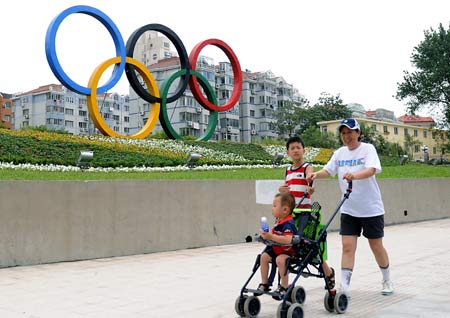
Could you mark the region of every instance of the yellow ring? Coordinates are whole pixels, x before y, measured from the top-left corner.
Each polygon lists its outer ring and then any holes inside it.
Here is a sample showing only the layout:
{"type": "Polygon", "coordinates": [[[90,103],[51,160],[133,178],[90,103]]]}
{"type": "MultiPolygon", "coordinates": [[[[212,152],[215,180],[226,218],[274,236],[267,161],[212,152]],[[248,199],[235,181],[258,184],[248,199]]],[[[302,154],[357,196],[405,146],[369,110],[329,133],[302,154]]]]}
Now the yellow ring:
{"type": "MultiPolygon", "coordinates": [[[[89,113],[94,123],[95,127],[105,135],[113,137],[120,137],[142,139],[149,135],[154,128],[158,119],[160,111],[160,103],[152,103],[149,117],[142,129],[135,134],[128,136],[119,134],[110,128],[103,118],[98,108],[97,97],[97,89],[100,78],[104,71],[111,65],[120,63],[122,57],[118,56],[110,59],[102,63],[95,69],[88,82],[88,86],[91,90],[91,94],[87,96],[87,105],[89,113]]],[[[158,98],[160,97],[159,89],[153,77],[146,67],[139,61],[129,57],[126,57],[126,63],[133,65],[144,80],[150,93],[154,96],[158,98]]]]}

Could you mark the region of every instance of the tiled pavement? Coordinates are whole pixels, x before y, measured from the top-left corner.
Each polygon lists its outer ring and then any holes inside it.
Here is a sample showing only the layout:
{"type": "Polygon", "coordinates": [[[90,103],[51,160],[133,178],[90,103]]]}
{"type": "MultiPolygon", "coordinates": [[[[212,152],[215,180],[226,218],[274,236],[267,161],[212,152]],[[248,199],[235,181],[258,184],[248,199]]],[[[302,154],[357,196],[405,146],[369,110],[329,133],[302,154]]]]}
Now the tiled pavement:
{"type": "MultiPolygon", "coordinates": [[[[244,243],[233,245],[212,247],[133,256],[0,269],[0,318],[76,318],[85,317],[94,318],[137,317],[159,318],[170,317],[237,317],[233,306],[242,286],[249,275],[255,258],[263,246],[259,243],[244,243]]],[[[347,313],[338,317],[370,317],[374,318],[421,317],[450,317],[450,218],[432,221],[390,226],[386,227],[385,243],[391,258],[392,275],[396,289],[392,296],[381,296],[381,275],[365,239],[360,239],[357,253],[356,266],[352,279],[351,301],[347,313]]],[[[323,281],[316,278],[300,278],[298,283],[306,288],[307,300],[304,306],[305,317],[331,317],[337,314],[326,312],[323,306],[323,281]]],[[[340,236],[333,232],[328,235],[329,265],[339,268],[340,250],[340,236]]],[[[267,296],[261,296],[262,309],[259,317],[275,317],[278,302],[267,296]]],[[[254,282],[255,287],[260,279],[258,275],[254,282]]],[[[339,270],[336,277],[339,284],[339,270]]]]}

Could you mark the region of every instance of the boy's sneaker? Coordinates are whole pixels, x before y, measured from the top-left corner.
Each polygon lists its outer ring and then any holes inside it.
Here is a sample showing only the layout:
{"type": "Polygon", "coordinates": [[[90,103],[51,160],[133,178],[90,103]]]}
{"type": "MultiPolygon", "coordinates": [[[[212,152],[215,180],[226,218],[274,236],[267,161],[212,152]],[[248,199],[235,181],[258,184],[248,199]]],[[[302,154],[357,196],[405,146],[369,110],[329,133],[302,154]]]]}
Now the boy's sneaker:
{"type": "Polygon", "coordinates": [[[383,280],[382,283],[382,295],[390,295],[394,292],[394,288],[393,283],[391,280],[383,280]]]}

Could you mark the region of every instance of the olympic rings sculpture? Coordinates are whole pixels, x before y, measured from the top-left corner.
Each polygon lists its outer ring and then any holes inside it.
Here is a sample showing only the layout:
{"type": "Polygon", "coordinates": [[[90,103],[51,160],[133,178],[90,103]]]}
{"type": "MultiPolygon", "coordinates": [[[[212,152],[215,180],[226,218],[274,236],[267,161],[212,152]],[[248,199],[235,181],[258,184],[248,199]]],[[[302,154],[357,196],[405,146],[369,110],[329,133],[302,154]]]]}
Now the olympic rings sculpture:
{"type": "Polygon", "coordinates": [[[101,11],[93,7],[78,4],[63,11],[53,19],[47,30],[45,44],[46,57],[52,71],[58,80],[66,87],[75,92],[87,96],[87,104],[89,113],[97,129],[105,135],[115,137],[122,137],[142,139],[149,135],[154,128],[158,119],[167,136],[172,139],[183,139],[171,125],[167,111],[167,104],[175,101],[182,96],[188,85],[194,97],[200,105],[210,111],[210,116],[205,133],[196,140],[207,140],[211,138],[217,125],[218,113],[228,111],[236,105],[242,93],[242,73],[239,61],[232,49],[224,41],[217,39],[208,39],[197,44],[188,56],[185,46],[174,31],[161,24],[149,24],[141,27],[133,32],[125,45],[122,35],[113,21],[101,11]],[[57,57],[55,41],[57,31],[63,20],[68,16],[77,13],[86,14],[96,19],[103,24],[111,35],[115,46],[116,56],[100,64],[94,71],[89,79],[87,87],[80,85],[71,79],[64,71],[57,57]],[[141,130],[130,136],[121,135],[110,128],[103,118],[99,110],[97,100],[97,94],[105,93],[117,84],[121,77],[124,71],[130,84],[139,97],[150,103],[151,107],[149,118],[141,130]],[[156,31],[162,33],[173,43],[179,56],[181,69],[165,80],[159,89],[152,75],[144,64],[133,58],[134,48],[140,36],[147,31],[156,31]],[[234,77],[234,87],[230,99],[223,105],[219,105],[214,91],[206,78],[196,71],[196,63],[201,50],[208,45],[214,45],[223,51],[230,61],[234,77]],[[114,64],[112,75],[103,86],[97,87],[103,71],[114,64]],[[173,96],[168,96],[170,85],[180,76],[179,84],[173,96]],[[136,72],[141,76],[147,86],[146,90],[139,81],[136,72]],[[202,88],[206,96],[204,96],[200,87],[202,88]]]}

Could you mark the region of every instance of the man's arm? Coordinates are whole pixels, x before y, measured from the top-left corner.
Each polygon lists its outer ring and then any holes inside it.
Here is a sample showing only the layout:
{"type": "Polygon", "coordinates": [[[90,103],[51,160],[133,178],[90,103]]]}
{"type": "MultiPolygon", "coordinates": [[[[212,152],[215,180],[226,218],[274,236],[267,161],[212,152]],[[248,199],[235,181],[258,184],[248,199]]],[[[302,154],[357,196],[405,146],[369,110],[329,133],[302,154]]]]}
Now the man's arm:
{"type": "Polygon", "coordinates": [[[370,167],[355,173],[351,173],[349,172],[345,174],[344,173],[343,179],[347,180],[349,182],[353,180],[365,179],[370,177],[374,175],[376,173],[376,169],[372,167],[370,167]]]}
{"type": "Polygon", "coordinates": [[[316,179],[326,178],[330,176],[330,175],[327,170],[323,169],[322,169],[317,172],[314,172],[308,175],[307,174],[306,180],[310,183],[316,179]]]}

